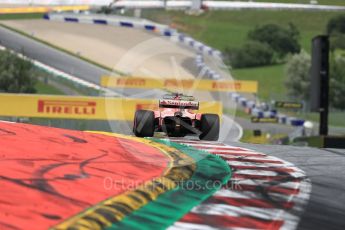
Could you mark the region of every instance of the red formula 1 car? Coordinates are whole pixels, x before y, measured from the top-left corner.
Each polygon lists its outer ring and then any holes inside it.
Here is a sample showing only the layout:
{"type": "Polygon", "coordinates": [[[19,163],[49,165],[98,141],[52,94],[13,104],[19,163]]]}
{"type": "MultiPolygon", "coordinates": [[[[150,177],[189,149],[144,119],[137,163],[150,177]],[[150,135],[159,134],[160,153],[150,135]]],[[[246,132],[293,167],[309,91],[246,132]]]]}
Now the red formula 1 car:
{"type": "Polygon", "coordinates": [[[159,100],[159,110],[155,111],[145,110],[137,110],[134,118],[133,131],[136,136],[141,137],[152,137],[155,132],[165,132],[168,136],[175,137],[181,137],[192,134],[198,135],[201,140],[217,141],[219,137],[220,121],[218,114],[205,114],[195,113],[194,111],[199,109],[199,102],[195,101],[195,98],[191,96],[185,96],[181,94],[168,94],[163,97],[163,99],[159,100]]]}

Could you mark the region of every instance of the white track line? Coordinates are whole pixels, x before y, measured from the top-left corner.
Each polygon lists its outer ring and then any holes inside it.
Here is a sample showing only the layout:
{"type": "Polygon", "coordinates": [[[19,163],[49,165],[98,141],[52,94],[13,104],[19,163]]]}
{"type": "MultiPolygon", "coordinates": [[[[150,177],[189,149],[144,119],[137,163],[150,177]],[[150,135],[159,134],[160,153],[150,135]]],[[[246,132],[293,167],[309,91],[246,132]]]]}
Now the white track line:
{"type": "Polygon", "coordinates": [[[180,222],[176,222],[175,224],[168,228],[168,230],[182,230],[186,229],[191,230],[216,230],[219,228],[214,228],[210,226],[206,225],[197,224],[189,223],[180,222]]]}
{"type": "MultiPolygon", "coordinates": [[[[223,197],[234,198],[253,199],[260,199],[264,200],[266,198],[260,195],[262,194],[253,191],[233,190],[225,189],[221,189],[212,195],[214,196],[223,197]]],[[[268,193],[267,193],[270,197],[277,201],[280,201],[285,202],[290,200],[290,196],[288,195],[279,194],[271,192],[270,192],[268,193]]]]}
{"type": "Polygon", "coordinates": [[[243,157],[251,155],[254,156],[265,156],[264,154],[251,151],[241,150],[223,150],[207,149],[202,149],[204,150],[211,153],[215,154],[220,155],[224,154],[232,156],[231,155],[231,154],[235,155],[239,155],[243,157]]]}
{"type": "Polygon", "coordinates": [[[260,168],[269,167],[273,167],[282,168],[291,167],[294,165],[290,163],[289,165],[284,164],[283,165],[280,163],[263,163],[265,164],[258,162],[248,162],[232,160],[228,160],[226,161],[229,165],[234,166],[255,166],[260,168]]]}
{"type": "Polygon", "coordinates": [[[265,180],[248,179],[240,180],[233,179],[229,180],[232,181],[236,183],[238,183],[239,186],[244,185],[251,185],[266,186],[270,186],[288,188],[292,188],[294,189],[299,187],[300,186],[300,182],[283,182],[275,184],[274,182],[269,182],[265,180]]]}
{"type": "MultiPolygon", "coordinates": [[[[245,207],[238,207],[230,205],[222,204],[202,204],[190,210],[193,213],[203,214],[214,215],[220,215],[237,217],[244,216],[249,216],[260,219],[269,220],[274,220],[278,219],[277,214],[282,210],[272,208],[266,209],[267,208],[245,207]]],[[[288,215],[292,218],[291,215],[287,214],[288,215]]]]}

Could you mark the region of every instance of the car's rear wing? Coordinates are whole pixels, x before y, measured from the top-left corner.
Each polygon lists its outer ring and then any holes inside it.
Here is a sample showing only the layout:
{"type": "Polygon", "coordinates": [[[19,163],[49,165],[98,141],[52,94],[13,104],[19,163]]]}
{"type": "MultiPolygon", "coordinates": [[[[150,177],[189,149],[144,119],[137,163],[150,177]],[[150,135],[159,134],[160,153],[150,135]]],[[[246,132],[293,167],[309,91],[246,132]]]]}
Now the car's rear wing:
{"type": "Polygon", "coordinates": [[[195,98],[193,96],[189,96],[176,94],[167,94],[163,96],[163,99],[176,100],[191,101],[195,101],[195,98]]]}
{"type": "Polygon", "coordinates": [[[159,107],[162,108],[174,108],[187,109],[198,110],[199,108],[199,102],[194,101],[176,100],[165,99],[161,99],[160,101],[159,99],[159,107]]]}

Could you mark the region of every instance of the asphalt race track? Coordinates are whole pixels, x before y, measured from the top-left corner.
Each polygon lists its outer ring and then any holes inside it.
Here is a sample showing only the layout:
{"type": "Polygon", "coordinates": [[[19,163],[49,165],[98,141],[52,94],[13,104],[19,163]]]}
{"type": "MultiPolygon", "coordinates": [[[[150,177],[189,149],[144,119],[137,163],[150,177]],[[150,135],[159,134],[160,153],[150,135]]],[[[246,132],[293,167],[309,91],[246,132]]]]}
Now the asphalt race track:
{"type": "Polygon", "coordinates": [[[101,76],[106,74],[110,72],[99,67],[86,62],[76,57],[74,57],[63,52],[50,47],[39,42],[33,40],[27,37],[7,29],[3,27],[0,27],[0,45],[1,45],[17,52],[20,53],[24,52],[25,55],[36,60],[67,73],[96,84],[99,84],[101,76]]]}
{"type": "Polygon", "coordinates": [[[306,207],[304,214],[302,215],[298,229],[344,229],[345,223],[345,182],[345,150],[335,149],[318,149],[306,147],[279,146],[265,145],[251,145],[240,143],[232,143],[228,143],[237,146],[241,146],[263,152],[269,155],[278,157],[294,164],[299,168],[304,171],[312,183],[312,187],[309,201],[306,207]]]}
{"type": "MultiPolygon", "coordinates": [[[[310,179],[311,183],[311,190],[309,202],[305,206],[305,213],[299,212],[300,221],[297,229],[344,229],[345,225],[345,183],[345,151],[328,149],[324,150],[317,149],[286,146],[277,146],[249,145],[241,143],[228,141],[224,143],[232,146],[236,146],[251,149],[256,152],[259,152],[293,163],[296,168],[304,171],[306,175],[303,179],[310,179]]],[[[19,52],[24,51],[25,55],[65,72],[89,81],[98,84],[100,76],[106,74],[107,71],[57,50],[44,45],[4,28],[0,27],[0,39],[1,45],[19,52]]],[[[286,214],[291,214],[287,210],[286,214]]]]}

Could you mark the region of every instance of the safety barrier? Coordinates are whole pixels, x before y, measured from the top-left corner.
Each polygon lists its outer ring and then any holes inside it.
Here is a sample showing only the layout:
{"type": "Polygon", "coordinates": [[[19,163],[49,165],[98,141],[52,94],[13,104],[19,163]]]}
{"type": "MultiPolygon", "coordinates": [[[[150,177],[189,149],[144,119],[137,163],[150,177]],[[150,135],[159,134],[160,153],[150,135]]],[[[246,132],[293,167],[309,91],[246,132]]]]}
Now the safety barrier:
{"type": "Polygon", "coordinates": [[[207,65],[204,61],[204,59],[202,55],[198,54],[195,58],[195,64],[197,67],[200,75],[211,79],[218,80],[222,78],[222,76],[207,65]]]}
{"type": "Polygon", "coordinates": [[[195,58],[195,63],[201,73],[205,74],[209,78],[216,80],[222,78],[219,74],[206,65],[201,55],[205,55],[218,60],[222,60],[222,56],[221,52],[196,40],[191,37],[179,32],[175,29],[168,26],[153,22],[149,20],[137,18],[120,16],[118,15],[113,15],[87,14],[83,13],[79,14],[71,13],[52,13],[44,15],[44,19],[48,20],[65,22],[76,23],[98,24],[105,25],[125,27],[129,28],[142,29],[150,32],[154,32],[166,37],[169,37],[171,40],[195,50],[198,53],[195,58]]]}
{"type": "Polygon", "coordinates": [[[159,32],[167,36],[172,34],[176,32],[176,31],[172,29],[165,25],[158,24],[148,20],[142,19],[133,18],[122,16],[114,16],[89,14],[59,13],[52,13],[44,15],[44,19],[56,21],[69,22],[79,23],[96,24],[125,27],[132,28],[143,29],[148,31],[159,32]]]}
{"type": "MultiPolygon", "coordinates": [[[[108,120],[133,120],[135,111],[141,109],[153,110],[158,109],[158,101],[146,99],[124,98],[100,97],[67,96],[53,96],[29,94],[0,94],[0,116],[19,117],[33,117],[52,118],[75,119],[108,120]]],[[[209,113],[210,110],[222,116],[222,104],[219,102],[200,102],[199,113],[209,113]]]]}
{"type": "Polygon", "coordinates": [[[48,20],[57,21],[77,23],[99,24],[103,25],[118,26],[122,27],[142,29],[148,31],[157,33],[166,37],[170,37],[172,40],[177,41],[181,44],[189,47],[200,53],[211,56],[217,58],[221,58],[221,52],[210,47],[166,25],[156,23],[149,20],[115,15],[110,16],[106,15],[94,14],[87,14],[83,13],[79,14],[65,13],[52,13],[44,15],[44,19],[48,20]]]}
{"type": "Polygon", "coordinates": [[[187,89],[200,90],[220,92],[236,92],[257,93],[258,86],[256,81],[228,81],[224,80],[218,81],[213,80],[195,79],[188,80],[166,79],[162,79],[131,77],[115,77],[103,76],[101,79],[101,86],[112,88],[141,88],[148,89],[152,88],[159,89],[167,89],[172,90],[181,89],[187,89]]]}
{"type": "Polygon", "coordinates": [[[255,102],[256,101],[246,99],[246,98],[236,93],[229,93],[229,96],[232,100],[245,109],[248,113],[254,117],[263,118],[278,118],[278,123],[294,126],[303,126],[305,120],[294,117],[290,117],[286,115],[279,113],[275,110],[267,108],[267,109],[258,108],[255,102]]]}

